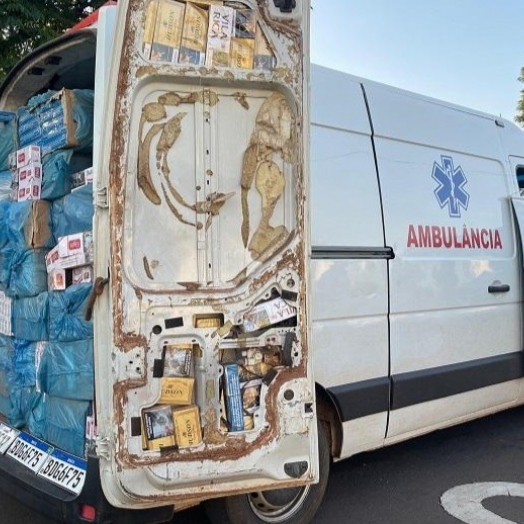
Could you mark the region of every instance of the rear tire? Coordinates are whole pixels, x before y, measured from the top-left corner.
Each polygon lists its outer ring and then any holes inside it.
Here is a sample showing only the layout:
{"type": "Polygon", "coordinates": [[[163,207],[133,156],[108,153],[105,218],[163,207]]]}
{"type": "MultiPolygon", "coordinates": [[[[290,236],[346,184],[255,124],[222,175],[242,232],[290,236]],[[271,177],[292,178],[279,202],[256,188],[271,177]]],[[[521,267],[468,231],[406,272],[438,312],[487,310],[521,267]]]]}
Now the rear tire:
{"type": "Polygon", "coordinates": [[[319,423],[318,439],[319,443],[319,483],[298,488],[294,488],[252,493],[210,500],[205,502],[206,513],[212,524],[309,524],[320,507],[327,487],[331,460],[327,425],[319,423]]]}

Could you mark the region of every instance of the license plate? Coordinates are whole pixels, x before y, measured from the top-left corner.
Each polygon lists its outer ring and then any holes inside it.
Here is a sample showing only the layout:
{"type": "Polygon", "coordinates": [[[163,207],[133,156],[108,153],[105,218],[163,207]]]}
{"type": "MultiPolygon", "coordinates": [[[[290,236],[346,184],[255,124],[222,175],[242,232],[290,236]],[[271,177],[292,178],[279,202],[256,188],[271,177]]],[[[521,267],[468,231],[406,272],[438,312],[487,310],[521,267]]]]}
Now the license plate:
{"type": "Polygon", "coordinates": [[[63,488],[76,494],[81,492],[85,482],[87,466],[86,461],[62,451],[54,449],[48,457],[47,460],[40,470],[38,475],[63,488]]]}
{"type": "Polygon", "coordinates": [[[30,435],[21,431],[7,451],[7,456],[9,456],[21,463],[31,470],[37,473],[48,457],[52,447],[48,444],[30,435]]]}
{"type": "Polygon", "coordinates": [[[0,422],[0,454],[4,454],[11,445],[15,440],[19,433],[19,431],[4,424],[0,422]]]}

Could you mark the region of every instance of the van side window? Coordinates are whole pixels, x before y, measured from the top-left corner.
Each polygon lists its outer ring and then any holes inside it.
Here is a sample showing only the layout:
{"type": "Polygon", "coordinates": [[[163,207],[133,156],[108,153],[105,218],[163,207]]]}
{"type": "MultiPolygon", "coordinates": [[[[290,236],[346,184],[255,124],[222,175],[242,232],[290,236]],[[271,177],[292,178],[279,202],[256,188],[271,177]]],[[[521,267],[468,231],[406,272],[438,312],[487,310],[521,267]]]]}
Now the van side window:
{"type": "Polygon", "coordinates": [[[521,193],[523,192],[524,188],[524,166],[520,166],[516,168],[516,175],[519,188],[521,193]]]}

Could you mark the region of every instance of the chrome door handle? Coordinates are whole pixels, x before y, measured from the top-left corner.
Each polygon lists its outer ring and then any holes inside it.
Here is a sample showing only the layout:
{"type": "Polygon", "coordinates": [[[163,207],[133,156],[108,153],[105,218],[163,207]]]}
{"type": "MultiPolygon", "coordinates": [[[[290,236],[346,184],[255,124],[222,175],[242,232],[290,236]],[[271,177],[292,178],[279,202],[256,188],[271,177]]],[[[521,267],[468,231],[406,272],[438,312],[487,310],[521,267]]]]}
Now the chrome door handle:
{"type": "Polygon", "coordinates": [[[491,293],[502,293],[509,292],[510,290],[510,285],[506,284],[493,284],[488,286],[488,292],[491,293]]]}

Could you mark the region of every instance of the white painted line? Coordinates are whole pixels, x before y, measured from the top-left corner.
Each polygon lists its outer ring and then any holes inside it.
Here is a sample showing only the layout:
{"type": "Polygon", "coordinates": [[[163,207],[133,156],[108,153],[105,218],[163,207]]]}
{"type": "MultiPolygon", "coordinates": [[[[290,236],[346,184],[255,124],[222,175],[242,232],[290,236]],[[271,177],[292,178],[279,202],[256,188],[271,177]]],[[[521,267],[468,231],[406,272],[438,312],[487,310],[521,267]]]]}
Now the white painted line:
{"type": "Polygon", "coordinates": [[[524,497],[524,484],[500,482],[488,482],[486,483],[479,483],[457,486],[445,492],[441,498],[441,505],[449,514],[467,524],[519,524],[503,518],[489,511],[482,506],[482,501],[489,498],[499,496],[524,497]]]}

